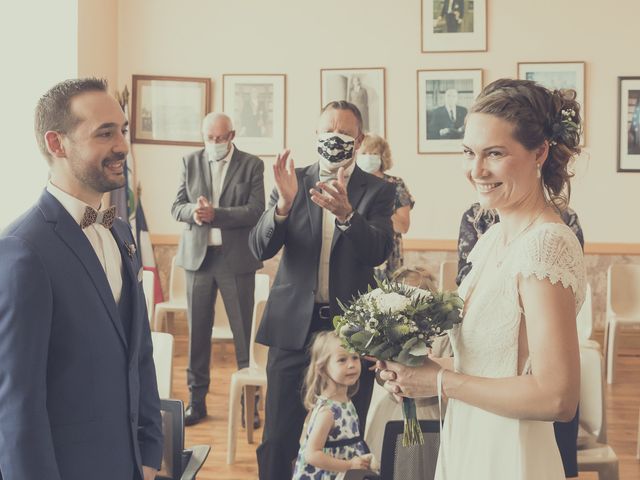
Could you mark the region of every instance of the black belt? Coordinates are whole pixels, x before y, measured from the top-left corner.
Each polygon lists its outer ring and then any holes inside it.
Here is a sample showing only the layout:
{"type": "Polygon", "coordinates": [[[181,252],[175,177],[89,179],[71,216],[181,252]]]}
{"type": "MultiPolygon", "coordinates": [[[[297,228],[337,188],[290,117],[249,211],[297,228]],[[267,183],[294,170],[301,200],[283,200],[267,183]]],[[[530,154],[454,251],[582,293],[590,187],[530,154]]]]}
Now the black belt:
{"type": "Polygon", "coordinates": [[[314,309],[317,314],[318,318],[322,320],[327,320],[331,319],[331,310],[329,304],[319,303],[315,303],[314,305],[314,309]]]}
{"type": "Polygon", "coordinates": [[[331,315],[329,304],[323,303],[314,303],[311,323],[309,332],[314,333],[320,331],[327,330],[332,328],[331,315]]]}
{"type": "Polygon", "coordinates": [[[355,437],[344,439],[329,441],[325,442],[324,448],[334,448],[343,447],[356,444],[362,441],[362,437],[360,435],[355,437]]]}

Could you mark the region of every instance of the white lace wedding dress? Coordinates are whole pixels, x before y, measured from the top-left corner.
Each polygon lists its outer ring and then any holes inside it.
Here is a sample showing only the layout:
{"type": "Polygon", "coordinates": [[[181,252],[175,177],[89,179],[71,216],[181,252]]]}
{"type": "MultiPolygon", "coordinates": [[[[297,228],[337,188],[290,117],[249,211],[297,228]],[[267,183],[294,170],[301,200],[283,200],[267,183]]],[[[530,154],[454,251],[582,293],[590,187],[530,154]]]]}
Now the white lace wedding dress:
{"type": "MultiPolygon", "coordinates": [[[[450,332],[455,370],[468,375],[497,378],[515,376],[528,370],[528,364],[518,373],[518,339],[522,317],[517,286],[517,277],[535,275],[538,279],[558,283],[574,291],[577,312],[584,299],[586,278],[581,247],[573,232],[563,224],[545,223],[532,228],[505,248],[501,246],[501,226],[499,222],[489,229],[480,239],[467,259],[474,265],[458,290],[462,298],[472,297],[462,323],[450,332]]],[[[436,480],[560,480],[565,478],[562,462],[555,440],[552,422],[520,420],[497,415],[454,399],[450,399],[445,417],[436,475],[436,480]]]]}

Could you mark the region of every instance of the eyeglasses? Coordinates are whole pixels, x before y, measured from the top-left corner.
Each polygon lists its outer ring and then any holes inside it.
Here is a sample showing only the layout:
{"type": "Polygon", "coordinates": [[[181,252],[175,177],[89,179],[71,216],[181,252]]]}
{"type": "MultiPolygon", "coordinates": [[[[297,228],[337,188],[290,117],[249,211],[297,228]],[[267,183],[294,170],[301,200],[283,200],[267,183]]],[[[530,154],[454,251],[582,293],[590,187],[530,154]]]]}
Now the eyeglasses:
{"type": "Polygon", "coordinates": [[[207,140],[209,143],[214,142],[212,143],[218,144],[223,143],[228,141],[230,136],[235,132],[231,131],[224,135],[212,137],[212,136],[207,137],[207,140]]]}

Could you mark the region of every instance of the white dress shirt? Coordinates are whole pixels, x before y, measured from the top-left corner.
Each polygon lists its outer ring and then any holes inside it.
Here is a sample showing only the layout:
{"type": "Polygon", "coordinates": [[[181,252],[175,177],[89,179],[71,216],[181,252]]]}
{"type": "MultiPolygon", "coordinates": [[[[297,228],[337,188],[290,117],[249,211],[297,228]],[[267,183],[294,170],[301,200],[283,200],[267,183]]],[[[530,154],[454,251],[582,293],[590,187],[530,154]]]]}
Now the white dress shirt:
{"type": "MultiPolygon", "coordinates": [[[[123,282],[122,277],[122,260],[120,252],[115,239],[109,229],[105,228],[102,224],[95,223],[81,230],[89,241],[105,273],[114,298],[117,304],[120,300],[123,282]]],[[[79,226],[84,216],[85,209],[89,205],[67,193],[63,191],[52,183],[50,181],[46,187],[48,192],[58,200],[79,226]]]]}
{"type": "MultiPolygon", "coordinates": [[[[221,192],[229,165],[234,152],[234,145],[231,143],[231,147],[227,155],[219,161],[224,162],[221,172],[220,187],[220,192],[221,192]]],[[[222,245],[222,236],[220,228],[210,228],[208,244],[210,246],[218,246],[222,245]]],[[[211,196],[214,208],[219,206],[219,194],[217,199],[214,196],[213,185],[215,181],[214,175],[216,175],[215,166],[216,160],[209,160],[209,164],[212,182],[212,189],[211,196]]]]}

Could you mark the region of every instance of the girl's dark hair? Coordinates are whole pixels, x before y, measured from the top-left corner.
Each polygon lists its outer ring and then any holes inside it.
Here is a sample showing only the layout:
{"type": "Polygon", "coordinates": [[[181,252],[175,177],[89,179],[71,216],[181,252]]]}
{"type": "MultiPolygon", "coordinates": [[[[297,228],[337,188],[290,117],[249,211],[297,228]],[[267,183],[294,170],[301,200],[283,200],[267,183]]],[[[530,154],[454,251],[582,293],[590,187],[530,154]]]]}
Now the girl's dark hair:
{"type": "Polygon", "coordinates": [[[501,79],[491,83],[482,90],[472,107],[470,113],[483,113],[493,115],[510,123],[514,126],[513,137],[529,151],[538,147],[547,139],[550,145],[548,156],[542,167],[541,178],[545,194],[549,201],[559,209],[566,209],[570,196],[570,178],[574,175],[570,168],[572,161],[580,152],[580,140],[582,129],[580,106],[576,100],[576,92],[572,90],[550,90],[532,81],[524,80],[501,79]]]}

